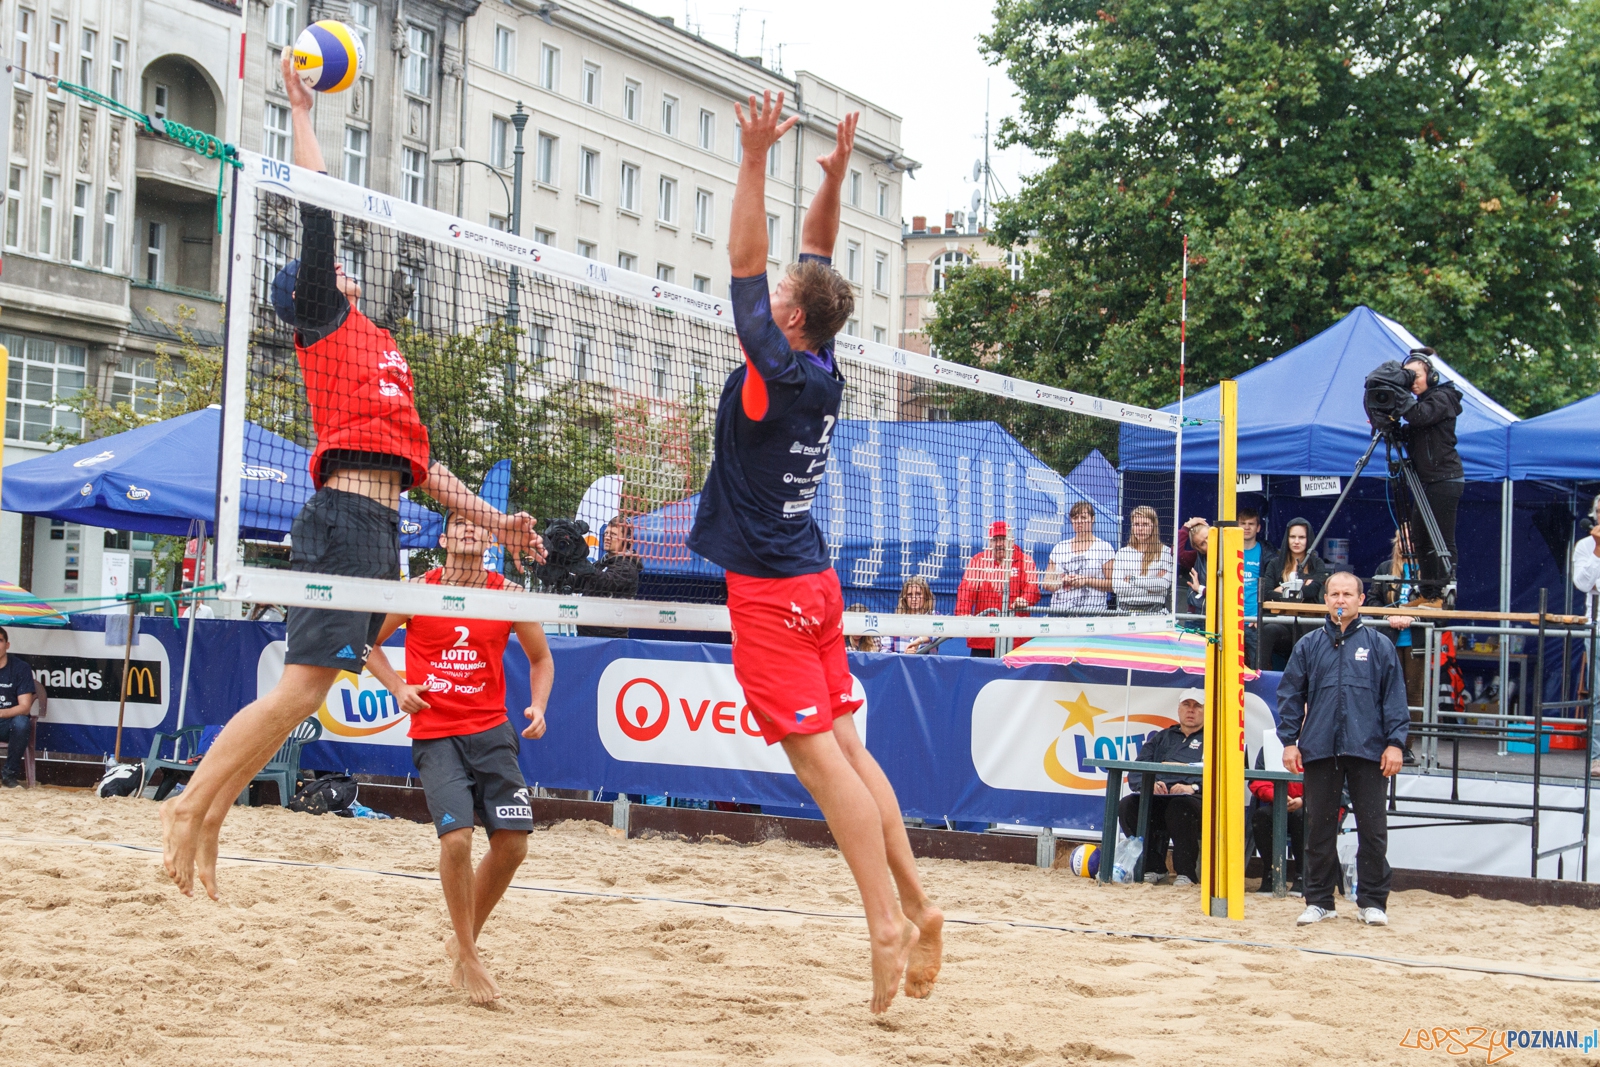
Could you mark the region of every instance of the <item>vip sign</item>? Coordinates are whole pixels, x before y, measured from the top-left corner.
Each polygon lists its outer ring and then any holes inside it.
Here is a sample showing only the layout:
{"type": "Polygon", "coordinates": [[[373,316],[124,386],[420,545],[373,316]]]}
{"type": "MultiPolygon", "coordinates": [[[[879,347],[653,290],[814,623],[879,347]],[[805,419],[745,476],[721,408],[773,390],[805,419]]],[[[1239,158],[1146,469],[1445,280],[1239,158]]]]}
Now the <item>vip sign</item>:
{"type": "MultiPolygon", "coordinates": [[[[409,716],[399,708],[397,698],[364,669],[360,673],[341,671],[316,715],[323,728],[323,740],[394,746],[410,746],[407,734],[409,716]]],[[[268,644],[257,663],[257,694],[265,694],[276,684],[283,672],[287,642],[279,641],[268,644]]],[[[403,680],[405,675],[405,649],[386,645],[382,650],[403,680]]]]}
{"type": "MultiPolygon", "coordinates": [[[[1086,759],[1134,759],[1146,735],[1175,724],[1177,703],[1184,691],[1172,688],[1083,684],[1045,681],[997,680],[981,689],[972,706],[971,756],[980,779],[993,788],[1059,793],[1104,795],[1106,772],[1083,766],[1086,759]]],[[[1251,759],[1275,721],[1265,702],[1253,694],[1245,694],[1246,735],[1251,759]]]]}
{"type": "Polygon", "coordinates": [[[123,646],[107,646],[103,632],[34,629],[20,626],[11,628],[11,651],[26,660],[49,694],[47,723],[116,727],[123,689],[128,690],[123,726],[146,729],[158,727],[166,716],[171,689],[171,671],[166,649],[156,638],[147,636],[134,645],[126,676],[123,672],[123,646]]]}
{"type": "MultiPolygon", "coordinates": [[[[639,659],[617,659],[602,672],[597,689],[597,718],[599,735],[609,755],[621,761],[790,774],[794,772],[781,746],[764,742],[755,713],[748,707],[731,665],[639,659]]],[[[852,677],[852,699],[864,702],[855,716],[857,731],[866,739],[866,709],[861,681],[852,677]]]]}

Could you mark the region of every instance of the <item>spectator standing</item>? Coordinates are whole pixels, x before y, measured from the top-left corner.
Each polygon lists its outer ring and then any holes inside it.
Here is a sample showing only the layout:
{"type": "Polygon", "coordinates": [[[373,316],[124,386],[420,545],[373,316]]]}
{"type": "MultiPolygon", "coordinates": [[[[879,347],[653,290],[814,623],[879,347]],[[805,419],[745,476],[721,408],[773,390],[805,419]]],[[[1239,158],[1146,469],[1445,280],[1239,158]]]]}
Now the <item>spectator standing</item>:
{"type": "Polygon", "coordinates": [[[1130,517],[1130,531],[1128,544],[1114,554],[1111,574],[1113,590],[1117,596],[1119,610],[1140,613],[1162,612],[1166,609],[1173,579],[1174,563],[1171,549],[1160,540],[1158,529],[1158,515],[1152,507],[1140,506],[1133,510],[1130,517]]]}
{"type": "MultiPolygon", "coordinates": [[[[1585,593],[1585,615],[1593,621],[1600,606],[1600,496],[1596,496],[1591,506],[1590,519],[1594,524],[1587,536],[1578,540],[1571,551],[1572,579],[1577,590],[1585,593]]],[[[1600,777],[1600,731],[1591,741],[1590,756],[1592,761],[1591,774],[1600,777]]],[[[1585,692],[1594,692],[1596,663],[1585,663],[1583,673],[1585,692]]]]}
{"type": "MultiPolygon", "coordinates": [[[[896,607],[896,613],[904,615],[933,614],[934,610],[934,597],[928,579],[916,574],[904,582],[896,607]]],[[[879,650],[888,653],[917,653],[932,639],[924,637],[888,636],[879,639],[879,650]]]]}
{"type": "Polygon", "coordinates": [[[1067,613],[1100,614],[1106,610],[1108,593],[1112,590],[1111,567],[1116,550],[1112,544],[1094,535],[1095,509],[1089,501],[1079,501],[1072,506],[1069,514],[1074,536],[1059,543],[1052,549],[1041,583],[1044,590],[1052,593],[1050,608],[1052,612],[1067,613]]]}
{"type": "MultiPolygon", "coordinates": [[[[1169,840],[1173,854],[1174,886],[1185,886],[1197,883],[1201,825],[1200,780],[1197,773],[1156,776],[1144,846],[1146,882],[1160,882],[1169,840]]],[[[1178,724],[1145,736],[1137,757],[1142,762],[1201,765],[1204,755],[1204,706],[1196,691],[1188,691],[1177,704],[1178,724]]],[[[1124,834],[1135,835],[1143,774],[1135,773],[1127,776],[1132,793],[1119,801],[1118,818],[1124,834]]]]}
{"type": "MultiPolygon", "coordinates": [[[[1040,599],[1036,568],[1031,558],[1012,542],[1008,523],[997,519],[989,527],[990,546],[972,557],[966,567],[957,592],[956,615],[976,615],[991,611],[1001,614],[1025,610],[1040,599]]],[[[968,638],[967,643],[973,657],[994,657],[995,642],[993,638],[968,638]]]]}
{"type": "MultiPolygon", "coordinates": [[[[1462,396],[1455,384],[1442,381],[1431,361],[1435,350],[1425,347],[1412,350],[1404,365],[1413,375],[1414,406],[1405,414],[1407,450],[1424,485],[1425,498],[1434,515],[1453,564],[1459,562],[1455,537],[1457,510],[1465,488],[1464,469],[1457,450],[1456,421],[1462,410],[1462,396]]],[[[1408,522],[1413,531],[1422,531],[1422,601],[1438,601],[1428,606],[1440,606],[1448,576],[1424,523],[1419,500],[1412,502],[1408,522]]]]}
{"type": "Polygon", "coordinates": [[[0,772],[0,784],[7,788],[19,786],[24,768],[24,755],[31,738],[33,707],[36,689],[32,667],[21,657],[10,654],[8,633],[0,627],[0,739],[7,743],[7,753],[3,768],[0,772]]]}
{"type": "Polygon", "coordinates": [[[1260,514],[1256,509],[1247,507],[1238,509],[1238,524],[1243,540],[1243,583],[1245,627],[1244,640],[1247,664],[1259,668],[1258,660],[1260,599],[1259,592],[1264,550],[1258,539],[1261,528],[1260,514]]]}
{"type": "Polygon", "coordinates": [[[1357,918],[1366,925],[1387,925],[1386,907],[1392,872],[1387,860],[1386,780],[1400,771],[1409,728],[1401,668],[1393,644],[1362,623],[1358,610],[1365,596],[1361,578],[1343,569],[1329,576],[1324,590],[1329,619],[1294,647],[1278,688],[1279,719],[1278,734],[1284,745],[1284,768],[1304,774],[1305,833],[1304,876],[1306,907],[1297,924],[1308,925],[1334,917],[1334,892],[1338,869],[1337,842],[1341,793],[1347,790],[1358,826],[1357,918]]]}
{"type": "MultiPolygon", "coordinates": [[[[633,550],[634,533],[631,522],[619,516],[607,524],[603,532],[603,556],[596,562],[594,575],[584,577],[580,592],[589,595],[629,599],[637,595],[642,572],[642,560],[633,550]]],[[[613,637],[627,638],[628,627],[579,626],[578,636],[613,637]]]]}
{"type": "MultiPolygon", "coordinates": [[[[1271,587],[1267,599],[1319,604],[1322,598],[1322,584],[1327,574],[1327,565],[1309,546],[1312,530],[1309,520],[1297,516],[1287,525],[1282,546],[1264,563],[1262,588],[1271,587]]],[[[1273,616],[1261,620],[1259,663],[1260,669],[1272,669],[1275,653],[1280,646],[1287,656],[1304,631],[1304,625],[1297,615],[1273,616]]]]}
{"type": "MultiPolygon", "coordinates": [[[[1375,599],[1379,599],[1385,606],[1408,605],[1420,597],[1419,572],[1411,544],[1408,524],[1402,523],[1393,536],[1391,558],[1379,566],[1374,578],[1375,599]]],[[[1408,705],[1412,707],[1411,717],[1413,722],[1421,722],[1426,669],[1423,651],[1418,645],[1422,638],[1421,628],[1413,626],[1408,616],[1390,616],[1386,621],[1386,633],[1394,643],[1402,664],[1408,705]]]]}

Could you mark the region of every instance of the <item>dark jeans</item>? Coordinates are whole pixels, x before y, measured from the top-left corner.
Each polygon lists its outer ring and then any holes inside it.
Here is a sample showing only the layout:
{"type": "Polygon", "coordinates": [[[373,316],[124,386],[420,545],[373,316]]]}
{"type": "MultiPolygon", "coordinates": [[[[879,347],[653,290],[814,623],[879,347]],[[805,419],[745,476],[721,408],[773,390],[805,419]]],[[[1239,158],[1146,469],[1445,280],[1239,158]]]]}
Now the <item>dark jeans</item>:
{"type": "MultiPolygon", "coordinates": [[[[1439,598],[1449,578],[1424,523],[1419,505],[1413,500],[1409,518],[1412,543],[1421,555],[1421,593],[1424,598],[1439,598]]],[[[1457,511],[1465,486],[1464,481],[1442,481],[1428,484],[1424,487],[1427,501],[1433,512],[1454,567],[1460,565],[1456,544],[1456,529],[1457,511]]]]}
{"type": "Polygon", "coordinates": [[[1247,621],[1244,627],[1244,638],[1245,660],[1246,665],[1258,669],[1262,669],[1258,661],[1260,635],[1257,623],[1247,621]]]}
{"type": "Polygon", "coordinates": [[[1387,860],[1386,780],[1381,773],[1379,762],[1342,755],[1304,763],[1305,850],[1303,854],[1305,903],[1332,910],[1339,872],[1337,845],[1341,792],[1347,788],[1357,823],[1358,841],[1357,870],[1357,906],[1386,908],[1393,873],[1387,860]]]}
{"type": "MultiPolygon", "coordinates": [[[[1272,805],[1270,801],[1259,801],[1252,820],[1252,830],[1256,850],[1263,862],[1261,890],[1265,892],[1271,892],[1272,805]]],[[[1286,883],[1292,886],[1300,881],[1304,857],[1305,810],[1302,806],[1300,810],[1287,812],[1287,835],[1290,846],[1285,868],[1286,883]]],[[[1273,783],[1278,787],[1282,787],[1281,783],[1273,783]]]]}
{"type": "MultiPolygon", "coordinates": [[[[1144,863],[1146,872],[1165,873],[1165,856],[1170,839],[1175,875],[1185,875],[1198,883],[1198,862],[1200,849],[1201,813],[1200,797],[1196,794],[1152,796],[1147,834],[1144,844],[1144,863]]],[[[1139,794],[1135,793],[1119,801],[1118,814],[1119,822],[1124,833],[1131,836],[1137,833],[1139,794]]]]}
{"type": "Polygon", "coordinates": [[[32,720],[28,714],[23,714],[0,720],[0,740],[7,743],[7,754],[1,776],[7,779],[21,780],[24,772],[24,754],[30,739],[32,720]]]}

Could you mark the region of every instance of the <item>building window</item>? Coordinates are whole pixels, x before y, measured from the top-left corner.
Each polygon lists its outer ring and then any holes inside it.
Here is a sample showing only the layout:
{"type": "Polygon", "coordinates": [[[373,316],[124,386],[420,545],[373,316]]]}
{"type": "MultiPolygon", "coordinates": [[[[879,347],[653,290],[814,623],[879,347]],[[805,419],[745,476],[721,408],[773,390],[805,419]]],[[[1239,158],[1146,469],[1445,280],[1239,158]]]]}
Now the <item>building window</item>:
{"type": "Polygon", "coordinates": [[[597,151],[590,149],[581,149],[580,154],[579,195],[594,199],[599,199],[599,183],[600,157],[597,151]]]}
{"type": "Polygon", "coordinates": [[[846,321],[844,332],[847,336],[855,337],[859,335],[859,320],[853,318],[846,321]]]}
{"type": "Polygon", "coordinates": [[[656,269],[656,280],[671,284],[675,282],[675,269],[670,265],[658,263],[656,269]]]}
{"type": "Polygon", "coordinates": [[[619,388],[624,388],[633,380],[634,348],[634,338],[627,336],[618,336],[614,350],[613,363],[613,381],[619,388]]]}
{"type": "Polygon", "coordinates": [[[671,355],[670,351],[665,349],[657,349],[653,358],[651,386],[653,393],[656,397],[664,397],[668,395],[668,384],[670,375],[671,355]]]}
{"type": "Polygon", "coordinates": [[[873,289],[879,292],[887,292],[889,287],[888,283],[889,273],[889,257],[887,253],[879,252],[875,254],[874,267],[874,278],[873,289]]]}
{"type": "Polygon", "coordinates": [[[373,60],[372,37],[376,23],[376,5],[370,0],[349,0],[347,22],[354,30],[360,40],[369,62],[373,60]]]}
{"type": "Polygon", "coordinates": [[[577,253],[584,258],[593,260],[597,258],[597,248],[596,243],[580,239],[576,244],[577,253]]]}
{"type": "Polygon", "coordinates": [[[882,327],[875,327],[872,328],[873,338],[873,342],[881,344],[886,343],[886,330],[882,327]]]}
{"type": "Polygon", "coordinates": [[[404,89],[408,92],[425,98],[431,94],[433,35],[430,31],[411,25],[407,29],[407,42],[410,53],[405,62],[404,73],[404,89]]]}
{"type": "Polygon", "coordinates": [[[280,104],[266,103],[264,111],[264,131],[263,154],[272,159],[282,162],[289,162],[291,158],[291,125],[289,108],[280,104]]]}
{"type": "Polygon", "coordinates": [[[118,270],[119,251],[118,232],[118,220],[119,192],[108,189],[104,195],[103,212],[103,228],[102,265],[104,269],[114,272],[118,270]]]}
{"type": "Polygon", "coordinates": [[[557,185],[558,169],[558,138],[542,132],[538,134],[535,176],[538,182],[552,186],[557,185]]]}
{"type": "Polygon", "coordinates": [[[91,197],[91,189],[89,183],[79,182],[75,184],[72,212],[70,252],[70,260],[75,264],[85,264],[89,256],[91,241],[88,216],[91,197]]]}
{"type": "Polygon", "coordinates": [[[41,181],[40,210],[40,230],[38,238],[38,250],[41,255],[50,256],[53,251],[53,232],[56,178],[46,174],[41,181]]]}
{"type": "Polygon", "coordinates": [[[670,136],[677,136],[678,128],[679,99],[670,95],[663,95],[661,118],[661,126],[662,132],[670,136]]]}
{"type": "Polygon", "coordinates": [[[344,142],[344,181],[360,186],[367,186],[369,131],[346,126],[344,142]]]}
{"type": "Polygon", "coordinates": [[[14,45],[14,61],[13,72],[15,84],[26,86],[27,70],[31,69],[32,56],[31,52],[32,34],[34,17],[33,12],[19,7],[16,14],[14,45]]]}
{"type": "Polygon", "coordinates": [[[119,361],[112,385],[112,403],[118,405],[128,405],[136,415],[147,415],[156,413],[159,409],[164,383],[158,378],[154,359],[149,357],[136,357],[124,356],[119,361]]]}
{"type": "Polygon", "coordinates": [[[94,66],[97,43],[97,35],[96,31],[85,29],[81,31],[78,70],[78,83],[84,87],[95,88],[95,73],[94,66]]]}
{"type": "Polygon", "coordinates": [[[637,272],[637,256],[627,252],[619,252],[617,259],[617,266],[621,269],[632,272],[637,272]]]}
{"type": "Polygon", "coordinates": [[[8,439],[43,444],[53,429],[76,433],[80,428],[79,416],[59,405],[82,391],[86,384],[86,348],[12,334],[0,334],[0,343],[4,343],[9,352],[5,434],[8,439]]]}
{"type": "MultiPolygon", "coordinates": [[[[67,24],[65,20],[52,19],[47,44],[46,71],[52,79],[59,79],[63,74],[66,45],[67,24]]],[[[59,93],[59,89],[53,89],[52,92],[59,93]]]]}
{"type": "Polygon", "coordinates": [[[21,244],[21,222],[22,196],[25,179],[24,168],[12,165],[9,169],[6,199],[5,234],[5,248],[9,250],[19,249],[21,244]]]}
{"type": "Polygon", "coordinates": [[[543,324],[535,323],[526,326],[529,343],[529,354],[533,361],[541,364],[547,357],[547,351],[549,328],[543,324]]]}
{"type": "Polygon", "coordinates": [[[493,61],[495,69],[505,74],[515,74],[515,32],[508,27],[497,25],[494,31],[494,40],[493,61]]]}
{"type": "Polygon", "coordinates": [[[779,242],[780,224],[779,216],[772,214],[767,214],[767,232],[769,248],[768,259],[780,259],[780,254],[779,242]]]}
{"type": "Polygon", "coordinates": [[[964,253],[952,251],[942,254],[933,261],[933,291],[942,291],[947,281],[947,272],[950,267],[970,265],[972,259],[964,253]]]}
{"type": "Polygon", "coordinates": [[[629,80],[625,82],[623,101],[623,115],[627,120],[635,122],[640,121],[640,102],[642,95],[642,88],[639,82],[629,80]]]}
{"type": "Polygon", "coordinates": [[[559,77],[559,61],[560,53],[559,49],[548,44],[544,44],[541,49],[540,82],[541,87],[552,92],[558,91],[559,77]]]}
{"type": "Polygon", "coordinates": [[[697,292],[706,294],[710,294],[710,286],[711,282],[709,277],[696,274],[693,278],[693,289],[697,292]]]}
{"type": "Polygon", "coordinates": [[[291,45],[295,38],[298,23],[296,0],[274,0],[268,13],[268,43],[275,46],[286,47],[291,45]]]}
{"type": "Polygon", "coordinates": [[[123,103],[126,89],[125,72],[127,43],[119,39],[114,39],[111,47],[109,95],[112,100],[123,103]]]}
{"type": "Polygon", "coordinates": [[[359,286],[365,286],[365,272],[367,261],[366,249],[351,247],[347,245],[342,248],[340,254],[340,261],[343,266],[345,274],[359,286]]]}
{"type": "Polygon", "coordinates": [[[887,217],[889,213],[889,184],[882,182],[877,182],[876,213],[881,217],[887,217]]]}
{"type": "Polygon", "coordinates": [[[635,165],[624,163],[621,167],[620,190],[621,209],[638,214],[640,210],[640,169],[635,165]]]}
{"type": "Polygon", "coordinates": [[[495,168],[504,169],[508,166],[508,149],[510,126],[508,119],[494,115],[491,119],[491,132],[488,162],[495,168]]]}
{"type": "Polygon", "coordinates": [[[702,109],[699,114],[698,139],[699,147],[708,151],[714,151],[715,129],[715,114],[711,111],[702,109]]]}
{"type": "Polygon", "coordinates": [[[581,86],[581,97],[583,103],[593,106],[600,106],[600,82],[601,74],[600,67],[594,63],[584,62],[583,67],[581,86]]]}
{"type": "Polygon", "coordinates": [[[161,223],[149,222],[147,229],[146,258],[146,282],[157,285],[162,283],[164,276],[164,260],[166,241],[166,225],[161,223]]]}
{"type": "Polygon", "coordinates": [[[1022,280],[1025,272],[1025,257],[1023,253],[1015,251],[1005,253],[1004,263],[1013,282],[1018,282],[1022,280]]]}
{"type": "Polygon", "coordinates": [[[536,228],[534,232],[534,239],[536,243],[548,246],[554,246],[556,241],[556,235],[554,231],[542,228],[536,228]]]}
{"type": "Polygon", "coordinates": [[[859,242],[849,241],[846,247],[846,276],[849,281],[859,284],[861,280],[860,276],[862,255],[862,248],[859,242]]]}
{"type": "Polygon", "coordinates": [[[168,86],[157,83],[152,88],[152,116],[165,120],[168,113],[169,91],[168,86]]]}
{"type": "Polygon", "coordinates": [[[426,154],[420,150],[407,147],[402,149],[402,195],[407,201],[420,204],[424,202],[426,154]]]}
{"type": "Polygon", "coordinates": [[[851,206],[860,207],[862,194],[862,173],[852,169],[848,176],[847,186],[848,200],[851,206]]]}
{"type": "Polygon", "coordinates": [[[696,191],[695,214],[695,233],[707,237],[712,236],[714,221],[714,211],[713,196],[711,192],[702,189],[696,191]]]}
{"type": "Polygon", "coordinates": [[[769,149],[767,164],[767,175],[776,177],[780,174],[781,166],[781,142],[775,142],[769,149]]]}
{"type": "Polygon", "coordinates": [[[658,220],[663,223],[674,224],[677,218],[677,180],[665,176],[661,176],[658,183],[658,220]]]}
{"type": "Polygon", "coordinates": [[[583,334],[579,334],[574,337],[574,378],[581,383],[590,380],[594,370],[593,362],[594,354],[594,338],[583,334]]]}
{"type": "Polygon", "coordinates": [[[488,219],[489,224],[492,229],[502,232],[509,232],[509,219],[503,215],[490,212],[488,219]]]}

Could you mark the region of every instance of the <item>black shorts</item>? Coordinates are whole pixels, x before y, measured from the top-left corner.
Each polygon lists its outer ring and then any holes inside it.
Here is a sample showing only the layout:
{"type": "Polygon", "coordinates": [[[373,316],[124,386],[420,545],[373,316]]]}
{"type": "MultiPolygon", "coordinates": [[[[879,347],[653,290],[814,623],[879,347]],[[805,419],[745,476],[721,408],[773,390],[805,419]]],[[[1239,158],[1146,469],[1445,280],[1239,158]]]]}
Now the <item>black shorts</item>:
{"type": "MultiPolygon", "coordinates": [[[[294,520],[291,533],[291,570],[363,578],[395,580],[399,578],[399,513],[363,495],[323,487],[306,503],[294,520]]],[[[287,663],[343,669],[359,673],[373,647],[385,613],[339,611],[291,606],[287,619],[287,663]]]]}
{"type": "Polygon", "coordinates": [[[532,831],[533,823],[529,794],[517,760],[519,737],[509,720],[479,733],[412,741],[412,755],[424,788],[426,802],[438,835],[462,829],[472,830],[476,814],[491,835],[500,830],[532,831]]]}

